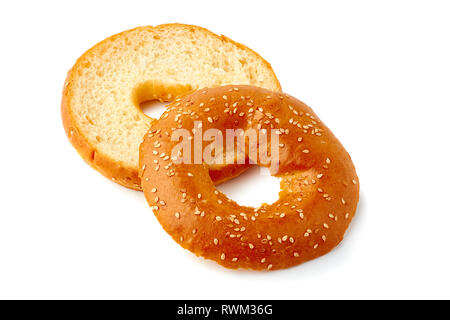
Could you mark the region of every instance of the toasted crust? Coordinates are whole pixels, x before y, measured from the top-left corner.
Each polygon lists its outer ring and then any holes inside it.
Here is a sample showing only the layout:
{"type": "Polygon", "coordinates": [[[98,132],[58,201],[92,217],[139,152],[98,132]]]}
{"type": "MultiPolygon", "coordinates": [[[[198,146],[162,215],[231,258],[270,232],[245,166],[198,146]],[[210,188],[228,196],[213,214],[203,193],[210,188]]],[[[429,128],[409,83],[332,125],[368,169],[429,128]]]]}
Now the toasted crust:
{"type": "MultiPolygon", "coordinates": [[[[350,156],[329,129],[325,126],[308,106],[284,93],[274,93],[261,88],[246,86],[226,86],[195,92],[182,98],[179,106],[171,104],[160,119],[146,135],[140,147],[140,161],[143,191],[150,206],[164,229],[183,247],[198,255],[215,261],[228,268],[245,268],[257,270],[272,270],[290,267],[318,257],[332,250],[341,240],[355,213],[359,195],[359,182],[350,156]],[[161,159],[160,154],[171,154],[178,142],[171,141],[181,110],[185,111],[181,118],[184,129],[202,128],[203,132],[210,129],[218,129],[225,138],[226,129],[265,130],[279,136],[279,167],[271,170],[273,174],[282,179],[279,200],[272,204],[264,204],[258,208],[240,206],[215,189],[206,164],[175,163],[176,157],[161,159]],[[215,111],[205,112],[205,108],[215,111]]],[[[262,146],[260,140],[256,147],[262,146]]]]}
{"type": "MultiPolygon", "coordinates": [[[[86,68],[96,68],[89,63],[93,58],[97,59],[102,54],[113,47],[115,43],[122,41],[132,34],[139,32],[163,33],[173,30],[194,30],[214,39],[220,39],[243,50],[250,56],[263,64],[270,75],[265,86],[273,90],[281,90],[280,85],[269,63],[252,50],[224,36],[219,36],[202,27],[178,24],[164,24],[166,25],[140,27],[114,35],[100,42],[83,54],[68,73],[64,86],[61,107],[62,119],[66,133],[70,141],[83,159],[92,167],[108,178],[126,187],[137,190],[141,190],[138,166],[120,159],[99,149],[94,140],[87,136],[91,133],[82,126],[77,118],[80,110],[74,110],[77,98],[81,94],[75,83],[79,83],[86,68]]],[[[136,83],[134,89],[133,96],[135,106],[143,101],[157,99],[161,101],[169,101],[197,89],[194,84],[185,83],[179,84],[161,82],[161,79],[149,79],[145,86],[140,87],[141,83],[136,83]]],[[[241,166],[240,170],[233,168],[224,169],[223,173],[219,169],[215,174],[220,182],[224,181],[229,178],[224,173],[225,172],[236,175],[246,169],[241,166]]],[[[145,122],[148,128],[154,120],[140,112],[141,120],[145,122]]],[[[137,151],[140,141],[135,141],[137,151]]],[[[139,155],[135,154],[136,160],[139,155]]]]}

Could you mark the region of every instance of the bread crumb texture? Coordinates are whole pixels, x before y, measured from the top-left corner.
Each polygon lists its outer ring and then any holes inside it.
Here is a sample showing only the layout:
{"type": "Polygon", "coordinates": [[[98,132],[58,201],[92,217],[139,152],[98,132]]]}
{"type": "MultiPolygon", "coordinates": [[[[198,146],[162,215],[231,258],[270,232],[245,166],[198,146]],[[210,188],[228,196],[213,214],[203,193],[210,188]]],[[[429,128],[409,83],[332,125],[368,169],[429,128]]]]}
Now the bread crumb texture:
{"type": "Polygon", "coordinates": [[[154,120],[144,114],[140,108],[140,103],[151,100],[172,101],[177,97],[204,87],[215,87],[230,84],[248,84],[276,91],[280,90],[280,85],[270,65],[256,53],[244,46],[200,27],[180,24],[169,24],[153,27],[149,26],[136,28],[113,36],[97,44],[80,57],[68,74],[63,94],[62,111],[65,128],[71,142],[87,162],[106,176],[128,187],[140,190],[140,183],[137,175],[140,143],[154,120]]]}

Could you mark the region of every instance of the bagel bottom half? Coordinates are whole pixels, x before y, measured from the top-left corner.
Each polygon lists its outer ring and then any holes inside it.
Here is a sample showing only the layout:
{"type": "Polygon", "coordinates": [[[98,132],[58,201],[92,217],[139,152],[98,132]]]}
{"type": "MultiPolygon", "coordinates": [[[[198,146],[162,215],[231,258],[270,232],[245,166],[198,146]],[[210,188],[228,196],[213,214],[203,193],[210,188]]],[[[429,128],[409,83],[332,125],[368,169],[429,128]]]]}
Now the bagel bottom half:
{"type": "MultiPolygon", "coordinates": [[[[170,105],[161,118],[146,135],[140,147],[140,163],[143,190],[147,200],[161,225],[181,246],[202,257],[213,260],[228,268],[243,268],[259,270],[272,270],[290,267],[323,255],[333,249],[342,239],[355,213],[359,195],[359,184],[354,166],[349,155],[337,139],[308,106],[288,95],[250,86],[224,86],[195,92],[181,99],[181,105],[170,105]],[[252,130],[267,133],[267,143],[260,141],[241,150],[258,165],[269,166],[272,174],[282,179],[279,200],[272,204],[264,204],[257,208],[241,206],[217,190],[209,175],[210,163],[200,162],[180,160],[181,152],[173,153],[179,146],[179,140],[172,137],[181,127],[189,132],[189,149],[196,148],[191,134],[200,128],[207,133],[209,129],[218,130],[224,138],[228,129],[240,129],[246,134],[252,130]],[[278,158],[276,165],[265,163],[251,152],[256,148],[259,152],[265,145],[273,157],[276,150],[278,158]],[[161,158],[161,153],[172,156],[161,158]],[[272,135],[276,135],[277,140],[272,140],[272,135]]],[[[207,151],[208,145],[204,143],[202,147],[203,152],[207,151]]]]}
{"type": "MultiPolygon", "coordinates": [[[[114,35],[100,42],[84,53],[75,63],[68,73],[64,86],[61,105],[63,124],[69,140],[84,160],[93,168],[106,177],[124,186],[141,191],[141,181],[139,175],[139,146],[143,137],[156,119],[149,117],[142,111],[140,104],[147,101],[158,100],[163,102],[176,100],[180,96],[205,87],[213,87],[233,83],[261,86],[276,91],[280,90],[280,85],[269,63],[252,50],[223,36],[217,35],[201,27],[181,24],[167,24],[156,26],[143,26],[114,35]]],[[[223,172],[238,173],[236,170],[216,168],[217,172],[211,176],[222,181],[227,178],[223,172]]]]}

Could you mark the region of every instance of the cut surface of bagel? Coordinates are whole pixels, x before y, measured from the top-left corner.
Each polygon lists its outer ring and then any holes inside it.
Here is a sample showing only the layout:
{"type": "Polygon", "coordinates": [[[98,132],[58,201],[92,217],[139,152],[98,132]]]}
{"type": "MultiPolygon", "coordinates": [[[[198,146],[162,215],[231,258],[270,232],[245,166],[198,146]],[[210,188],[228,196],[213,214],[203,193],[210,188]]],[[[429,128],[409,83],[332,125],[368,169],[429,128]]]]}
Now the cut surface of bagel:
{"type": "MultiPolygon", "coordinates": [[[[64,128],[71,142],[85,161],[105,176],[127,187],[137,190],[141,189],[138,173],[139,145],[154,120],[144,114],[140,108],[140,103],[151,100],[174,101],[177,97],[204,87],[214,87],[230,84],[247,84],[261,87],[274,91],[280,90],[280,85],[269,63],[252,50],[225,37],[196,26],[177,24],[140,27],[117,34],[97,44],[80,57],[69,72],[64,87],[61,108],[64,128]]],[[[228,177],[221,173],[219,169],[216,175],[220,181],[225,181],[228,177]]],[[[242,171],[228,168],[225,172],[235,175],[242,171]]]]}

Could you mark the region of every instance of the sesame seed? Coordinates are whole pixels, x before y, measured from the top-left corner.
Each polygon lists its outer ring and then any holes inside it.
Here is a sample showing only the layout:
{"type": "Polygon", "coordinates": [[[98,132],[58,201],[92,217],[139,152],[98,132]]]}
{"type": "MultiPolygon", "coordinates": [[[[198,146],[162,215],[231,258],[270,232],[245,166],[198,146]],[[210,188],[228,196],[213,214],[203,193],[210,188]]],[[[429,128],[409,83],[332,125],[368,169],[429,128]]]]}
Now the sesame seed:
{"type": "Polygon", "coordinates": [[[221,221],[223,219],[219,216],[217,216],[214,218],[218,221],[221,221]]]}
{"type": "Polygon", "coordinates": [[[175,216],[177,219],[180,219],[180,214],[181,213],[177,212],[176,211],[175,216]]]}
{"type": "Polygon", "coordinates": [[[218,245],[219,242],[217,238],[213,238],[215,239],[213,241],[215,245],[218,245]]]}
{"type": "Polygon", "coordinates": [[[222,253],[220,258],[222,259],[220,260],[225,260],[225,256],[226,257],[224,253],[222,253]]]}
{"type": "Polygon", "coordinates": [[[263,263],[266,261],[266,258],[262,258],[260,262],[263,263]]]}
{"type": "Polygon", "coordinates": [[[270,270],[273,266],[274,265],[270,264],[267,266],[267,270],[270,270]]]}
{"type": "Polygon", "coordinates": [[[302,152],[306,154],[308,154],[310,151],[308,149],[304,149],[302,152]]]}
{"type": "Polygon", "coordinates": [[[299,257],[299,253],[298,252],[294,252],[293,256],[294,254],[294,257],[299,257]]]}
{"type": "Polygon", "coordinates": [[[157,192],[157,188],[152,188],[151,191],[153,193],[157,192]]]}

